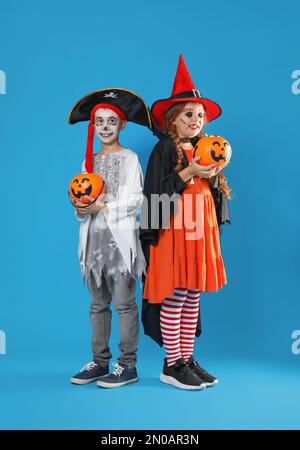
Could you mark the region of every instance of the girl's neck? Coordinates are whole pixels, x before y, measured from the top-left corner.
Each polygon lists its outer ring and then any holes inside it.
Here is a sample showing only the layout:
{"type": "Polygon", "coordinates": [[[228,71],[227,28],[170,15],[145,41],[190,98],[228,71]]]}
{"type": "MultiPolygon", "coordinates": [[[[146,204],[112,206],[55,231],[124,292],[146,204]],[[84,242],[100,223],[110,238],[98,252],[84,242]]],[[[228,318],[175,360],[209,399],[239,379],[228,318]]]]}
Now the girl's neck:
{"type": "Polygon", "coordinates": [[[192,140],[188,137],[181,137],[179,138],[181,143],[183,144],[184,143],[190,143],[191,141],[192,140]]]}
{"type": "Polygon", "coordinates": [[[185,150],[193,149],[193,146],[191,142],[189,141],[187,142],[181,142],[181,147],[185,150]]]}

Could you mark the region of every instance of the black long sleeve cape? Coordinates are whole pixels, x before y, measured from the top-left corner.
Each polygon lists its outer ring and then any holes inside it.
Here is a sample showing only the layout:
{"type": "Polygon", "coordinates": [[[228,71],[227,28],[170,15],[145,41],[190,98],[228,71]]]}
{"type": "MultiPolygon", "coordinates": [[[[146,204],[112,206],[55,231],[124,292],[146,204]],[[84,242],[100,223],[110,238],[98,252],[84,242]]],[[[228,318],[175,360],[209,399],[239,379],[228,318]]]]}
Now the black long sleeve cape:
{"type": "MultiPolygon", "coordinates": [[[[147,167],[144,184],[144,195],[145,199],[142,210],[140,234],[140,238],[147,265],[149,264],[150,249],[150,245],[156,245],[159,237],[159,230],[163,228],[165,224],[162,209],[151,211],[151,194],[168,194],[169,197],[175,194],[181,194],[185,188],[186,184],[174,169],[178,161],[176,150],[171,140],[167,137],[161,134],[159,142],[155,146],[150,156],[147,167]],[[154,213],[158,215],[157,219],[159,224],[159,229],[150,228],[154,213]]],[[[157,304],[149,303],[147,299],[143,299],[142,312],[142,321],[145,334],[150,336],[154,340],[162,347],[163,344],[160,328],[160,314],[161,304],[157,304]]],[[[224,194],[218,189],[218,175],[214,184],[211,189],[215,204],[218,223],[221,224],[230,223],[230,219],[228,206],[228,202],[224,194]]],[[[198,325],[196,331],[196,336],[201,335],[201,320],[199,315],[198,325]]],[[[182,165],[185,169],[189,164],[188,160],[184,152],[182,165]]],[[[170,213],[174,215],[174,208],[171,203],[170,213]]]]}

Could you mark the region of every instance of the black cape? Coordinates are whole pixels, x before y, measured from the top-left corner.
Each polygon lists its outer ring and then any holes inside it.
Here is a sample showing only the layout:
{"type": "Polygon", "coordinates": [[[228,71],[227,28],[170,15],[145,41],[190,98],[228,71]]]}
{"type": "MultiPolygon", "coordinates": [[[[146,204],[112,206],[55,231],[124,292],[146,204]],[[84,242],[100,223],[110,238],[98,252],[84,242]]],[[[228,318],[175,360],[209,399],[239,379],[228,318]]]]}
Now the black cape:
{"type": "MultiPolygon", "coordinates": [[[[150,156],[147,167],[144,184],[144,196],[146,200],[142,207],[140,234],[140,238],[147,265],[149,264],[150,245],[156,245],[158,241],[159,231],[166,224],[161,204],[159,209],[155,209],[151,210],[151,194],[166,194],[169,196],[176,194],[181,194],[185,188],[186,184],[174,169],[178,162],[177,153],[172,142],[169,137],[161,134],[159,142],[155,146],[150,156]],[[151,228],[151,223],[154,223],[154,218],[159,225],[158,228],[151,228]],[[153,217],[154,213],[158,217],[153,217]]],[[[142,312],[142,321],[145,334],[150,336],[154,340],[162,347],[163,344],[160,327],[160,314],[161,304],[157,304],[149,303],[147,299],[143,299],[142,312]]],[[[218,177],[217,175],[214,185],[211,189],[215,204],[218,223],[220,224],[230,223],[230,218],[228,206],[228,202],[225,196],[219,189],[218,177]]],[[[199,314],[198,325],[196,331],[196,336],[201,335],[201,319],[199,314]]],[[[184,152],[182,165],[185,169],[189,164],[188,160],[184,152]]],[[[176,205],[171,204],[170,213],[174,215],[174,209],[176,205]]],[[[197,140],[192,143],[195,145],[197,140]]],[[[142,281],[145,282],[145,276],[142,281]]]]}

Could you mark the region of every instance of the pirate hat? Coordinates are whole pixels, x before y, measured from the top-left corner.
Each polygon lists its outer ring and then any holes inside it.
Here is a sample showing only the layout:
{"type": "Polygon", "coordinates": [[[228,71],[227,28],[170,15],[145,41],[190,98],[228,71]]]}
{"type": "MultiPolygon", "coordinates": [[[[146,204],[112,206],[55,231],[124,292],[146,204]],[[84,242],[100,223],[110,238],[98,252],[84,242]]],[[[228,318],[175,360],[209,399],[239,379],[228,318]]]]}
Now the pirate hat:
{"type": "Polygon", "coordinates": [[[79,100],[70,111],[68,119],[69,124],[74,124],[83,121],[89,121],[88,134],[85,163],[87,172],[93,172],[93,150],[94,128],[94,115],[98,108],[108,108],[117,113],[120,119],[132,122],[151,128],[151,121],[149,111],[142,98],[133,92],[125,89],[115,88],[108,88],[106,89],[98,90],[86,95],[79,100]]]}
{"type": "Polygon", "coordinates": [[[171,98],[158,100],[152,105],[151,112],[153,118],[157,125],[161,130],[165,130],[165,115],[168,109],[176,103],[189,102],[195,102],[200,103],[204,106],[205,110],[206,121],[208,122],[220,116],[222,111],[220,106],[215,102],[207,98],[203,98],[198,89],[196,89],[186,66],[182,55],[180,55],[172,92],[171,98]]]}

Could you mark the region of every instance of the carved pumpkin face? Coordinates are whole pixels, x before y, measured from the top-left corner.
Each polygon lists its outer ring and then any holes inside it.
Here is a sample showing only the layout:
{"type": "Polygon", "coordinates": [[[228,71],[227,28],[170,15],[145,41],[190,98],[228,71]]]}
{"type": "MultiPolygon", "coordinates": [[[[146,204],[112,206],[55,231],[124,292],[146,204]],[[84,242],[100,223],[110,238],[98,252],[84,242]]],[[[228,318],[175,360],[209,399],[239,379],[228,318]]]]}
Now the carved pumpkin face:
{"type": "Polygon", "coordinates": [[[82,173],[74,176],[71,181],[69,185],[69,195],[72,202],[76,204],[78,202],[83,203],[87,206],[95,201],[99,196],[104,194],[105,190],[104,183],[102,179],[98,174],[92,173],[82,173]]]}
{"type": "Polygon", "coordinates": [[[206,166],[211,164],[215,164],[217,166],[224,166],[230,160],[232,152],[229,142],[225,139],[219,136],[210,136],[202,138],[198,141],[194,151],[194,157],[200,156],[199,164],[206,166]]]}

